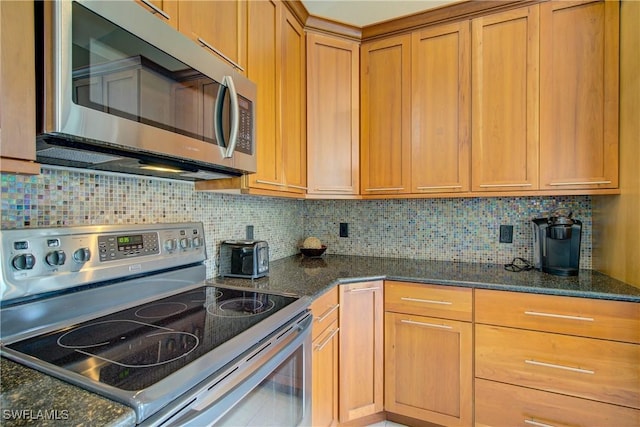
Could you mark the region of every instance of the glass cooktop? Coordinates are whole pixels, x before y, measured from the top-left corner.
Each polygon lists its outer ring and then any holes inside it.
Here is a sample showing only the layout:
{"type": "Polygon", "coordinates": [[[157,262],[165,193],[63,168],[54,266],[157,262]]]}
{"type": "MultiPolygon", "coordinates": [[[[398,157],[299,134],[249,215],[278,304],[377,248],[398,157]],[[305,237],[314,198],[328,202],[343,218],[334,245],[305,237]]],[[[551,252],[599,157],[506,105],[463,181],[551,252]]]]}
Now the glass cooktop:
{"type": "Polygon", "coordinates": [[[9,348],[108,385],[130,391],[141,390],[155,383],[251,327],[272,314],[294,302],[298,298],[243,290],[205,286],[158,300],[42,335],[11,344],[9,348]]]}

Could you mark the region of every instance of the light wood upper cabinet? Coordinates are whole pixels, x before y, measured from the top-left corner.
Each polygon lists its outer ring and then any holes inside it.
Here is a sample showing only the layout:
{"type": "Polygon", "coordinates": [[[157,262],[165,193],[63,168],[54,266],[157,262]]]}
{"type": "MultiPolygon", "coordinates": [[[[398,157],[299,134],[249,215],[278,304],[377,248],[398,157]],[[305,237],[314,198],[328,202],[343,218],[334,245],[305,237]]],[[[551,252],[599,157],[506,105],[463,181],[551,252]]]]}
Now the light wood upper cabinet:
{"type": "Polygon", "coordinates": [[[360,106],[359,73],[360,67],[359,42],[313,33],[307,33],[307,159],[308,195],[359,195],[359,120],[360,106]]]}
{"type": "Polygon", "coordinates": [[[412,169],[411,193],[434,192],[467,192],[470,188],[470,105],[471,99],[470,76],[470,38],[469,21],[443,25],[412,33],[412,126],[411,149],[412,169]]]}
{"type": "Polygon", "coordinates": [[[257,173],[248,176],[249,186],[257,186],[261,182],[279,182],[282,173],[281,142],[279,133],[280,109],[279,89],[281,52],[280,45],[281,38],[279,33],[282,4],[278,1],[251,1],[248,6],[248,22],[260,22],[260,25],[252,26],[248,32],[248,52],[247,75],[257,86],[256,119],[256,134],[255,138],[257,158],[257,173]]]}
{"type": "Polygon", "coordinates": [[[540,135],[541,189],[618,188],[618,83],[619,3],[615,1],[593,2],[568,2],[554,1],[540,5],[541,46],[540,51],[541,87],[540,94],[540,135]]]}
{"type": "Polygon", "coordinates": [[[339,286],[339,297],[340,311],[339,316],[340,336],[339,357],[340,361],[339,386],[339,421],[343,423],[383,411],[384,375],[384,366],[383,357],[384,349],[383,336],[384,322],[383,281],[374,281],[339,286]]]}
{"type": "Polygon", "coordinates": [[[135,0],[138,4],[146,9],[167,24],[177,29],[178,28],[179,0],[135,0]]]}
{"type": "Polygon", "coordinates": [[[539,58],[539,5],[528,7],[478,18],[472,20],[472,85],[473,91],[472,114],[472,191],[485,191],[534,190],[538,188],[538,164],[539,58]]]}
{"type": "Polygon", "coordinates": [[[219,56],[225,57],[244,68],[246,62],[245,39],[247,20],[247,1],[189,0],[179,0],[178,30],[207,49],[214,48],[219,56]],[[206,47],[205,42],[209,47],[206,47]]]}
{"type": "Polygon", "coordinates": [[[281,83],[281,111],[283,171],[282,181],[287,187],[288,191],[304,193],[306,191],[307,181],[306,96],[306,46],[304,30],[293,14],[285,6],[283,10],[282,25],[282,60],[281,83]]]}
{"type": "Polygon", "coordinates": [[[384,194],[401,194],[410,192],[411,182],[411,35],[401,35],[382,40],[364,43],[361,49],[361,106],[362,110],[361,137],[361,195],[384,194]]]}
{"type": "Polygon", "coordinates": [[[250,26],[248,30],[248,52],[247,75],[257,85],[256,128],[257,172],[246,177],[244,187],[246,192],[263,191],[270,195],[287,194],[300,195],[306,191],[306,64],[305,52],[306,48],[303,29],[282,2],[270,1],[248,1],[248,21],[261,24],[250,26]]]}
{"type": "Polygon", "coordinates": [[[35,163],[36,114],[35,109],[35,58],[33,54],[34,38],[34,2],[2,1],[0,5],[0,149],[0,172],[40,174],[39,164],[35,163]]]}

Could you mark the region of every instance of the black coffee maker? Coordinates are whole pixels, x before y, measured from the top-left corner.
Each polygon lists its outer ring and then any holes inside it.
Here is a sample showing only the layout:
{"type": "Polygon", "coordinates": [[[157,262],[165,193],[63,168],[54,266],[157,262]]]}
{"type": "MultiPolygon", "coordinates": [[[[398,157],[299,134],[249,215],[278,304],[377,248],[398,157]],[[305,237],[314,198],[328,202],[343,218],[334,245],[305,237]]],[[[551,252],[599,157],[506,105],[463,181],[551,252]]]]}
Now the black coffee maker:
{"type": "Polygon", "coordinates": [[[566,209],[562,208],[553,211],[550,217],[533,219],[534,259],[534,265],[537,269],[550,274],[561,276],[577,276],[579,271],[580,249],[582,225],[581,221],[571,218],[572,212],[566,209]]]}

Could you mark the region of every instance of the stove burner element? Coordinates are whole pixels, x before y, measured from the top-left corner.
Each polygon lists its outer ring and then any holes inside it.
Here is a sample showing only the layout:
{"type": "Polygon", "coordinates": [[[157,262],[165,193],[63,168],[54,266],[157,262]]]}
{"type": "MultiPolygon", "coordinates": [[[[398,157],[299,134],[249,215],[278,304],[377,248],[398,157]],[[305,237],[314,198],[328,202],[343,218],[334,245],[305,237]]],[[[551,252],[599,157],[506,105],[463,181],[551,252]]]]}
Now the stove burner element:
{"type": "Polygon", "coordinates": [[[191,333],[175,331],[170,329],[131,320],[110,320],[90,324],[75,328],[59,337],[57,341],[59,346],[75,350],[77,352],[124,367],[150,367],[165,364],[184,357],[193,351],[200,344],[197,336],[191,333]]]}
{"type": "Polygon", "coordinates": [[[241,297],[223,301],[217,304],[212,304],[207,307],[208,312],[213,315],[223,317],[243,317],[252,316],[265,313],[274,308],[274,302],[270,299],[266,299],[266,301],[262,301],[258,299],[241,297]]]}
{"type": "Polygon", "coordinates": [[[178,302],[162,302],[141,308],[135,312],[135,316],[144,319],[154,319],[163,318],[175,315],[183,312],[187,310],[188,306],[186,304],[178,302]]]}

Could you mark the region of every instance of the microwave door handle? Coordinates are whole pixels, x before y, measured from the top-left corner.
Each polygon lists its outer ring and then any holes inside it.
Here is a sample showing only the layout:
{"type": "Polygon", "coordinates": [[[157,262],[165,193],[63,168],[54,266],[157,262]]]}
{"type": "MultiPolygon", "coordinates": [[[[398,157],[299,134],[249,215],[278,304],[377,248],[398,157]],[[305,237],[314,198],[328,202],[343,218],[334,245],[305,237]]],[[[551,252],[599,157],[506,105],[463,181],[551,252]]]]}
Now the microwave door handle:
{"type": "Polygon", "coordinates": [[[237,142],[239,126],[239,105],[237,93],[233,80],[231,76],[225,76],[222,82],[228,86],[231,103],[231,125],[229,141],[224,158],[232,158],[237,142]]]}
{"type": "Polygon", "coordinates": [[[215,104],[214,113],[214,128],[215,136],[217,144],[220,148],[221,154],[223,158],[226,157],[226,149],[227,143],[225,140],[223,132],[223,117],[224,99],[226,95],[226,88],[223,84],[219,84],[218,91],[215,104]]]}

